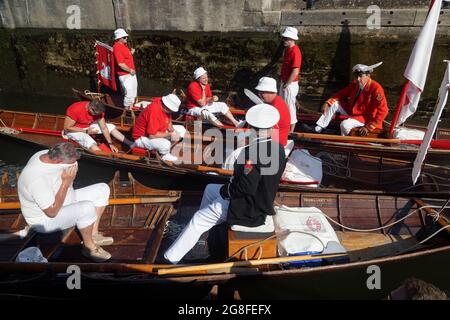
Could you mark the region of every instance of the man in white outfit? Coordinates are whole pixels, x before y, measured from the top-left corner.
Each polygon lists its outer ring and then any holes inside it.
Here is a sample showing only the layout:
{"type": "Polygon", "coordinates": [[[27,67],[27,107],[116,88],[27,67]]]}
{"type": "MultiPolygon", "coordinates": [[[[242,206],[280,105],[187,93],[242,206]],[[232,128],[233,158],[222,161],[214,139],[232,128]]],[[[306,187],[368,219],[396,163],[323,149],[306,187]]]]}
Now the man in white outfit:
{"type": "Polygon", "coordinates": [[[125,108],[130,109],[133,105],[137,96],[137,91],[138,85],[134,60],[130,49],[127,44],[128,40],[128,34],[124,29],[120,28],[114,31],[114,37],[113,54],[115,62],[115,72],[119,79],[124,97],[123,104],[125,108]]]}
{"type": "Polygon", "coordinates": [[[99,231],[99,225],[101,217],[108,202],[110,191],[109,186],[103,182],[75,190],[73,188],[73,183],[78,169],[77,160],[80,155],[72,144],[67,142],[57,144],[48,150],[40,151],[33,155],[23,170],[18,180],[18,192],[22,213],[28,225],[38,233],[51,233],[67,229],[76,226],[79,230],[83,240],[82,254],[96,262],[102,262],[111,258],[110,254],[99,246],[104,245],[109,245],[113,243],[113,238],[104,236],[99,231]]]}
{"type": "Polygon", "coordinates": [[[171,141],[174,142],[178,141],[183,138],[186,131],[184,127],[180,125],[172,125],[171,113],[178,112],[181,102],[175,94],[170,94],[160,98],[154,98],[149,106],[141,112],[139,116],[136,120],[132,135],[135,140],[135,146],[150,150],[156,150],[162,157],[163,161],[177,162],[178,158],[170,153],[171,141]]]}
{"type": "Polygon", "coordinates": [[[256,227],[265,224],[267,215],[274,215],[273,202],[277,192],[280,179],[285,166],[285,157],[283,147],[277,142],[271,140],[272,128],[279,120],[279,113],[272,105],[260,104],[249,109],[246,115],[246,120],[249,125],[257,130],[257,135],[252,137],[250,145],[243,150],[235,163],[233,176],[226,185],[211,184],[206,187],[199,209],[188,224],[175,241],[165,253],[163,257],[171,263],[178,263],[195,245],[203,233],[215,226],[226,221],[230,225],[240,225],[250,227],[256,227]]]}
{"type": "Polygon", "coordinates": [[[285,101],[289,108],[291,125],[290,126],[290,131],[293,132],[297,121],[296,97],[299,91],[299,87],[298,83],[302,59],[302,55],[299,47],[295,42],[298,38],[298,30],[293,27],[287,27],[281,35],[283,43],[285,47],[283,62],[281,70],[280,81],[281,79],[279,94],[285,101]]]}

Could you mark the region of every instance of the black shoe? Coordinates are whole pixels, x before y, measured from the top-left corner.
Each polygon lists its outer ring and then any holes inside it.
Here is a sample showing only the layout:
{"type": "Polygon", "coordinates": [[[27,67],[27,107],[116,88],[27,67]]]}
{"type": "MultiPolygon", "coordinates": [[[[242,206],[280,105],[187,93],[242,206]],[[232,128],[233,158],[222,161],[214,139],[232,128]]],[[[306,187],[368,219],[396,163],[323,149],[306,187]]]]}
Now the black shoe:
{"type": "Polygon", "coordinates": [[[307,124],[303,123],[300,126],[300,130],[301,132],[310,133],[319,133],[315,131],[315,128],[307,124]]]}

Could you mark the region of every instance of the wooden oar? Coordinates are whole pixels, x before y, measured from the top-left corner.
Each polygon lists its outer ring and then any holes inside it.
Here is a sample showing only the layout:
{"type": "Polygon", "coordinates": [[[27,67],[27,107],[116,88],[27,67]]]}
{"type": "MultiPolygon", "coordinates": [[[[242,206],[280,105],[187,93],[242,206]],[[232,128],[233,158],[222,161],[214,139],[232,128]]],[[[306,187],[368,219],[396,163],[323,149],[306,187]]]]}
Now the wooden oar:
{"type": "Polygon", "coordinates": [[[353,142],[367,142],[387,144],[397,144],[401,143],[401,139],[395,139],[373,138],[364,137],[346,136],[333,135],[314,133],[302,133],[294,132],[289,134],[289,136],[295,139],[303,139],[326,140],[338,141],[353,142]]]}
{"type": "Polygon", "coordinates": [[[345,254],[318,255],[293,256],[263,259],[257,260],[241,261],[221,263],[200,265],[188,266],[183,267],[158,269],[158,275],[179,274],[187,272],[191,273],[197,271],[202,272],[200,271],[219,269],[223,268],[246,267],[258,266],[259,265],[276,264],[292,262],[296,262],[314,259],[326,259],[347,256],[346,252],[345,254]]]}
{"type": "Polygon", "coordinates": [[[195,169],[200,172],[212,172],[217,173],[223,175],[232,175],[234,171],[230,170],[213,167],[212,167],[200,165],[195,169]]]}
{"type": "MultiPolygon", "coordinates": [[[[121,205],[142,204],[160,203],[175,202],[180,198],[177,196],[172,197],[153,197],[131,198],[113,198],[109,199],[109,205],[121,205]]],[[[0,202],[0,210],[11,210],[20,209],[20,202],[0,202]]]]}

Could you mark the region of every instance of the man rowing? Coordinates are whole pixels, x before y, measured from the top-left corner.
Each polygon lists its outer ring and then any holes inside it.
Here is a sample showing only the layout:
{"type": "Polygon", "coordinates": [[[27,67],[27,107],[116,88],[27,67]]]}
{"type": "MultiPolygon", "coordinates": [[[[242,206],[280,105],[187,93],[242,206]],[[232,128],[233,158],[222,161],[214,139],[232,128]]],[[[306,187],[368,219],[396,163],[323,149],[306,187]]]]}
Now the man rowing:
{"type": "Polygon", "coordinates": [[[340,129],[343,136],[349,135],[354,128],[358,128],[357,134],[361,136],[365,136],[372,132],[383,129],[383,122],[389,111],[384,91],[381,85],[371,78],[371,74],[376,67],[380,66],[382,62],[370,66],[358,64],[353,67],[354,80],[346,87],[335,94],[322,105],[322,115],[316,123],[315,129],[303,124],[303,131],[319,133],[328,126],[336,112],[350,117],[340,123],[340,129]]]}
{"type": "Polygon", "coordinates": [[[279,121],[279,113],[274,107],[266,104],[259,104],[249,109],[246,115],[246,121],[257,132],[251,141],[251,145],[242,152],[235,163],[233,176],[229,182],[223,185],[209,183],[204,192],[200,207],[188,224],[164,255],[169,262],[176,264],[192,249],[203,233],[220,223],[226,222],[231,225],[241,225],[251,227],[256,227],[265,224],[267,215],[275,215],[273,204],[280,179],[285,167],[285,155],[283,147],[277,142],[272,140],[272,127],[279,121]]]}
{"type": "Polygon", "coordinates": [[[113,144],[112,137],[125,144],[131,146],[132,142],[125,137],[121,132],[117,130],[114,124],[106,123],[104,116],[105,107],[101,101],[97,100],[90,101],[83,101],[74,103],[67,108],[64,124],[64,133],[69,139],[75,141],[82,146],[82,147],[91,151],[101,151],[96,141],[90,136],[102,133],[111,151],[118,152],[117,147],[113,144]]]}
{"type": "Polygon", "coordinates": [[[179,159],[170,153],[171,142],[177,142],[184,136],[185,130],[183,126],[173,126],[172,124],[171,113],[178,112],[181,102],[175,94],[170,94],[159,98],[155,98],[149,106],[141,112],[139,116],[136,120],[133,129],[132,135],[135,141],[135,146],[150,150],[155,150],[162,156],[161,159],[165,161],[175,162],[179,159]]]}
{"type": "Polygon", "coordinates": [[[188,110],[187,114],[192,116],[199,117],[209,121],[214,125],[220,127],[224,125],[217,119],[214,113],[219,113],[225,116],[233,125],[237,127],[244,124],[244,122],[240,122],[236,120],[229,110],[229,108],[226,103],[218,101],[218,97],[212,95],[207,72],[203,67],[199,67],[194,72],[194,80],[189,85],[187,89],[187,96],[186,107],[188,110]]]}

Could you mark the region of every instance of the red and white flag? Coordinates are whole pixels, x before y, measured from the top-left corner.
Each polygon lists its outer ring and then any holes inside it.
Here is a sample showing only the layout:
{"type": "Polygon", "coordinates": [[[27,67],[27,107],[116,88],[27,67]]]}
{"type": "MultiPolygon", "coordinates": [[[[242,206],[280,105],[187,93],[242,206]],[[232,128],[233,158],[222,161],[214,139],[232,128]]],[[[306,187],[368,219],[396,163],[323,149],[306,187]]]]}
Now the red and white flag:
{"type": "Polygon", "coordinates": [[[405,96],[401,96],[401,104],[396,108],[401,108],[397,121],[392,125],[396,127],[405,122],[417,109],[420,97],[425,85],[429,65],[435,37],[438,22],[441,8],[442,0],[433,0],[424,25],[416,42],[403,76],[408,80],[405,84],[406,88],[404,87],[405,96]]]}
{"type": "Polygon", "coordinates": [[[113,55],[113,48],[106,44],[98,41],[97,40],[95,44],[96,52],[96,59],[98,82],[98,89],[100,89],[100,83],[108,87],[115,91],[117,90],[116,82],[115,77],[115,67],[113,55]]]}

